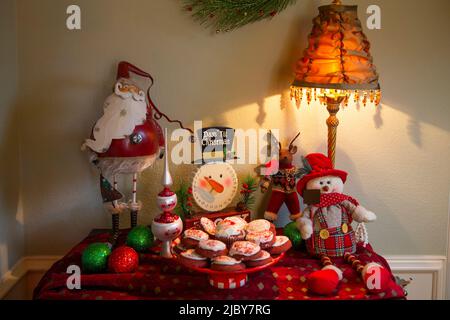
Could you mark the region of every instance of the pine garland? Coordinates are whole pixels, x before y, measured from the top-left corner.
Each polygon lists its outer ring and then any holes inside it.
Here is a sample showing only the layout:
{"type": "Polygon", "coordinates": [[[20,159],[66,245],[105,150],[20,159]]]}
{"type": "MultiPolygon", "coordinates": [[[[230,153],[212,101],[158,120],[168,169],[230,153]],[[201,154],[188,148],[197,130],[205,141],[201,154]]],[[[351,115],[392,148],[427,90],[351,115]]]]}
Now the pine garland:
{"type": "Polygon", "coordinates": [[[251,175],[247,175],[243,180],[242,187],[240,192],[241,194],[241,203],[248,209],[252,209],[252,208],[255,203],[255,198],[254,193],[257,189],[257,179],[251,175]]]}
{"type": "Polygon", "coordinates": [[[193,204],[192,201],[192,190],[189,184],[183,180],[182,180],[178,188],[175,192],[177,196],[178,204],[177,202],[177,207],[175,209],[175,213],[182,218],[183,221],[186,218],[190,218],[192,215],[193,204]]]}
{"type": "Polygon", "coordinates": [[[207,27],[211,27],[215,28],[216,32],[228,31],[236,29],[253,22],[273,17],[285,9],[290,5],[294,4],[298,0],[183,0],[186,10],[191,12],[194,19],[207,27]]]}

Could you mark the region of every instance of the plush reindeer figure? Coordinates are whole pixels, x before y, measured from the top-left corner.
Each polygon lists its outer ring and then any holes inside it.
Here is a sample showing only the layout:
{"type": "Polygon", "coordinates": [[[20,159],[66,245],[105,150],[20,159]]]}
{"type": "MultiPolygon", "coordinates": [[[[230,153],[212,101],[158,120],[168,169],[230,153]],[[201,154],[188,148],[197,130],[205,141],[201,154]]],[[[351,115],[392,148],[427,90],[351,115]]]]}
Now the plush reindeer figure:
{"type": "MultiPolygon", "coordinates": [[[[278,212],[283,204],[285,203],[290,213],[290,219],[294,221],[301,216],[300,205],[295,186],[296,186],[296,180],[300,175],[299,171],[293,164],[293,157],[297,152],[297,148],[294,144],[295,140],[300,136],[300,131],[289,144],[287,149],[282,147],[281,143],[278,141],[279,159],[277,160],[273,160],[266,165],[267,168],[276,167],[273,162],[278,160],[278,166],[279,170],[275,174],[269,175],[265,175],[261,180],[260,186],[261,188],[261,192],[265,193],[272,184],[272,191],[268,205],[264,217],[268,220],[273,221],[277,220],[278,212]]],[[[271,136],[270,131],[269,134],[271,136]]]]}

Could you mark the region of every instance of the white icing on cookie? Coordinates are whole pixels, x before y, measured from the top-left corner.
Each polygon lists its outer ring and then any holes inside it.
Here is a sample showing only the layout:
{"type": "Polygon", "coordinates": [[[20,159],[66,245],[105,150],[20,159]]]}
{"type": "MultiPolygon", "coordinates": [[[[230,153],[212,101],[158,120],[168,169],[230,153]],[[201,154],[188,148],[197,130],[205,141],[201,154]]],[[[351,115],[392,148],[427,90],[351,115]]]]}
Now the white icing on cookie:
{"type": "Polygon", "coordinates": [[[256,244],[248,241],[238,241],[234,242],[229,252],[230,256],[236,255],[251,256],[256,254],[261,250],[259,246],[259,245],[256,244]]]}
{"type": "Polygon", "coordinates": [[[228,217],[223,220],[225,221],[229,221],[233,222],[239,226],[240,228],[244,229],[248,223],[242,218],[238,216],[231,216],[233,217],[228,217]]]}
{"type": "Polygon", "coordinates": [[[270,230],[271,226],[270,222],[266,220],[262,219],[258,219],[251,222],[247,225],[246,230],[248,232],[260,232],[270,230]]]}
{"type": "Polygon", "coordinates": [[[219,222],[217,226],[216,227],[216,236],[220,237],[224,237],[235,236],[242,234],[243,232],[244,227],[238,224],[233,221],[228,220],[224,220],[220,222],[219,222]]]}
{"type": "Polygon", "coordinates": [[[288,237],[284,236],[276,236],[276,239],[274,245],[273,243],[273,247],[278,247],[283,245],[289,241],[290,241],[288,237]]]}
{"type": "Polygon", "coordinates": [[[208,233],[212,235],[215,235],[216,231],[216,226],[213,221],[205,217],[203,217],[200,219],[200,223],[204,230],[208,233]]]}
{"type": "Polygon", "coordinates": [[[262,253],[261,257],[254,259],[249,260],[251,261],[258,261],[265,260],[271,257],[271,256],[267,251],[263,250],[262,251],[263,255],[262,253]]]}
{"type": "Polygon", "coordinates": [[[235,265],[240,263],[240,261],[228,256],[218,256],[220,257],[213,258],[211,262],[212,264],[223,265],[235,265]]]}
{"type": "Polygon", "coordinates": [[[261,232],[256,232],[248,233],[246,237],[246,240],[257,244],[261,244],[270,243],[273,239],[274,235],[273,232],[269,231],[265,231],[261,232]]]}
{"type": "Polygon", "coordinates": [[[226,249],[226,245],[222,242],[217,240],[204,240],[199,242],[199,248],[206,250],[217,251],[221,251],[226,249]]]}
{"type": "Polygon", "coordinates": [[[184,237],[187,238],[199,241],[206,240],[210,239],[209,238],[209,235],[203,231],[202,230],[190,229],[189,229],[184,232],[184,237]]]}
{"type": "Polygon", "coordinates": [[[189,249],[189,250],[182,252],[180,255],[186,258],[194,260],[202,261],[208,259],[204,257],[195,252],[195,249],[189,249]]]}

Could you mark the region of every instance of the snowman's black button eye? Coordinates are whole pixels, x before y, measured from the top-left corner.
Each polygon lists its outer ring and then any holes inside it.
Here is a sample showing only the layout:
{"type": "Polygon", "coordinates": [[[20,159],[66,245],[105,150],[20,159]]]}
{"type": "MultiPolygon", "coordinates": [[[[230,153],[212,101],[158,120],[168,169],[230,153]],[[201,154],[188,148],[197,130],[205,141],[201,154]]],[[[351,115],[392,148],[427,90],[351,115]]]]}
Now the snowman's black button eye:
{"type": "Polygon", "coordinates": [[[212,176],[209,176],[209,179],[212,179],[212,176]]]}
{"type": "Polygon", "coordinates": [[[325,183],[321,182],[320,181],[320,185],[323,185],[325,183]]]}
{"type": "Polygon", "coordinates": [[[220,178],[224,177],[223,176],[223,174],[220,174],[220,178]]]}
{"type": "Polygon", "coordinates": [[[331,183],[331,181],[327,181],[327,184],[330,185],[331,183]]]}

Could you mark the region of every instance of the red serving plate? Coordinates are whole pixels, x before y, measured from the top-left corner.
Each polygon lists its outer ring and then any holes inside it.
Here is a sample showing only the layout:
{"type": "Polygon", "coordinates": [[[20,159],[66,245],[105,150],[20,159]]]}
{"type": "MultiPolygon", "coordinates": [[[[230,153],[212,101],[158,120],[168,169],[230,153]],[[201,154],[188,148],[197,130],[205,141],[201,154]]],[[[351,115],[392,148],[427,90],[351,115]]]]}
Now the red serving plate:
{"type": "MultiPolygon", "coordinates": [[[[254,273],[265,269],[274,265],[280,261],[284,257],[285,253],[283,253],[277,256],[271,258],[274,258],[270,263],[260,266],[252,268],[248,268],[238,271],[226,272],[213,270],[209,268],[202,268],[190,267],[183,265],[185,267],[197,272],[202,273],[208,274],[209,278],[209,283],[214,287],[220,289],[234,289],[242,287],[247,283],[248,279],[248,274],[254,273]]],[[[175,257],[179,257],[176,254],[175,257]]]]}

